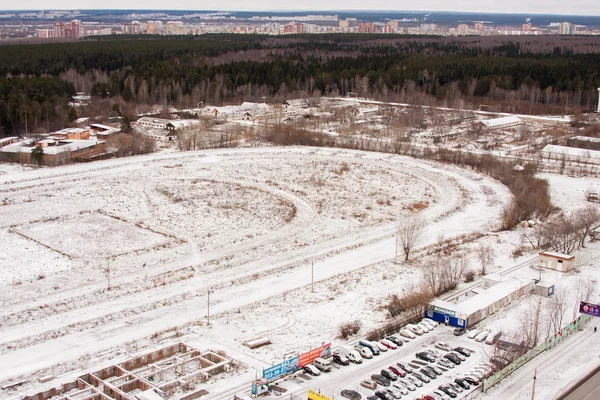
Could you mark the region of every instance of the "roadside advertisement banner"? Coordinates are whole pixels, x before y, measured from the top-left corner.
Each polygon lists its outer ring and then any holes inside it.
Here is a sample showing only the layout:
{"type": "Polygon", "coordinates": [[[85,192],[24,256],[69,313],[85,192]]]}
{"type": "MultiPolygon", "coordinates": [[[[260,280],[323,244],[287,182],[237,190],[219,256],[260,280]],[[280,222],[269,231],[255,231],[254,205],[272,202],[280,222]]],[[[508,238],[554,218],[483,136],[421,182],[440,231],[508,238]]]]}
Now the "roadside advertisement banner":
{"type": "Polygon", "coordinates": [[[595,304],[589,303],[582,301],[580,301],[579,312],[583,314],[586,314],[597,317],[600,317],[600,306],[595,304]]]}
{"type": "Polygon", "coordinates": [[[317,348],[313,349],[306,353],[299,355],[298,360],[298,368],[301,368],[313,362],[317,358],[321,357],[321,358],[329,356],[331,353],[331,343],[327,343],[317,348]]]}
{"type": "Polygon", "coordinates": [[[296,356],[281,363],[267,369],[263,370],[263,377],[268,380],[273,380],[279,377],[295,371],[299,369],[298,362],[298,357],[296,356]]]}
{"type": "Polygon", "coordinates": [[[311,400],[332,400],[331,398],[323,395],[311,389],[308,389],[308,399],[311,400]]]}

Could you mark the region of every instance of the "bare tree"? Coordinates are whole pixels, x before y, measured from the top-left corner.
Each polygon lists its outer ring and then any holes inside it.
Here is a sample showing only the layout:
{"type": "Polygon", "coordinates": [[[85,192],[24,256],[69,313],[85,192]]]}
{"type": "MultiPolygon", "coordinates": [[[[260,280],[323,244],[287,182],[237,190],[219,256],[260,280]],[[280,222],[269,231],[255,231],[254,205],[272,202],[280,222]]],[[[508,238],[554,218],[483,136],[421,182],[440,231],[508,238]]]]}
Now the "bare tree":
{"type": "Polygon", "coordinates": [[[423,270],[424,280],[426,284],[433,296],[439,296],[443,291],[443,286],[444,282],[443,271],[442,265],[437,263],[441,261],[441,259],[436,260],[436,261],[428,263],[423,266],[423,270]]]}
{"type": "Polygon", "coordinates": [[[409,258],[410,253],[422,236],[425,228],[425,220],[417,215],[400,222],[398,229],[398,237],[403,251],[405,255],[405,260],[406,262],[409,258]]]}
{"type": "Polygon", "coordinates": [[[451,259],[449,261],[446,265],[443,265],[442,272],[444,287],[444,291],[452,290],[456,288],[461,281],[464,273],[466,269],[467,263],[463,256],[459,256],[451,259]]]}
{"type": "Polygon", "coordinates": [[[573,288],[575,295],[575,300],[572,317],[574,321],[575,317],[576,318],[579,308],[580,301],[589,301],[595,290],[595,282],[586,277],[580,275],[573,283],[573,288]]]}
{"type": "Polygon", "coordinates": [[[540,337],[541,330],[538,328],[540,327],[542,310],[541,304],[542,296],[530,296],[525,306],[518,315],[517,318],[519,325],[519,330],[522,336],[522,338],[528,348],[534,348],[537,344],[540,337]]]}
{"type": "Polygon", "coordinates": [[[572,218],[574,226],[578,230],[580,239],[580,246],[584,247],[585,240],[590,234],[600,223],[600,212],[597,207],[593,206],[588,206],[578,210],[574,213],[572,218]]]}
{"type": "Polygon", "coordinates": [[[563,320],[565,312],[567,308],[570,295],[570,291],[566,288],[559,288],[549,300],[547,311],[548,313],[548,323],[547,336],[550,336],[550,334],[558,332],[562,327],[563,320]]]}
{"type": "Polygon", "coordinates": [[[494,262],[495,254],[494,249],[487,245],[480,244],[476,251],[476,256],[479,262],[480,266],[480,275],[485,275],[488,269],[492,266],[494,262]]]}

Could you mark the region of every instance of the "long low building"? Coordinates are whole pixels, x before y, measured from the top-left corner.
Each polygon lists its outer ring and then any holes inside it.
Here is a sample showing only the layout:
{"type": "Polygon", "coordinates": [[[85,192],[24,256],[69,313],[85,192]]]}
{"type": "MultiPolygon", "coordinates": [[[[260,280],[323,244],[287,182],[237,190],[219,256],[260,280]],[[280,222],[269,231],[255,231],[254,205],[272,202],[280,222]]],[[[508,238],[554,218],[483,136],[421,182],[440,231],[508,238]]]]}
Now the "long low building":
{"type": "Polygon", "coordinates": [[[585,164],[600,164],[600,151],[572,147],[553,145],[547,145],[542,149],[541,154],[543,160],[559,162],[565,161],[566,162],[575,162],[585,164]]]}
{"type": "Polygon", "coordinates": [[[495,312],[499,309],[509,304],[523,295],[532,292],[534,288],[534,281],[530,280],[520,280],[513,277],[509,278],[499,276],[492,273],[484,278],[484,284],[483,288],[474,289],[472,294],[467,296],[460,302],[454,302],[437,299],[433,300],[426,308],[425,317],[441,323],[463,328],[469,328],[495,312]]]}

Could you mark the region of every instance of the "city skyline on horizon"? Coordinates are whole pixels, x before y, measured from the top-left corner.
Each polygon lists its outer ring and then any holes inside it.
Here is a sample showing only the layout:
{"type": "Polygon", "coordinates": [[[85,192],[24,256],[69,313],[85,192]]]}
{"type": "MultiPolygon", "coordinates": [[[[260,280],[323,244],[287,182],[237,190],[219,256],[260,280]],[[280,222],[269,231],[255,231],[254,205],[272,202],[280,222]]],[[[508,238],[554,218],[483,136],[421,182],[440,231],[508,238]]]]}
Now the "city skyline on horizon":
{"type": "Polygon", "coordinates": [[[421,3],[421,9],[411,9],[408,2],[401,2],[396,9],[390,9],[388,1],[380,0],[375,0],[371,2],[368,9],[361,9],[359,3],[355,6],[349,5],[347,0],[331,0],[326,8],[321,3],[315,0],[309,0],[303,4],[304,8],[290,7],[267,0],[260,0],[254,3],[254,7],[247,7],[247,2],[236,0],[228,0],[218,9],[200,6],[191,0],[176,0],[174,5],[164,9],[164,3],[156,0],[147,0],[142,8],[129,0],[106,0],[102,8],[93,7],[98,3],[89,1],[59,0],[54,3],[57,7],[47,8],[47,3],[43,3],[39,0],[24,0],[18,7],[10,8],[0,8],[0,11],[78,10],[87,11],[95,10],[138,11],[184,11],[265,12],[282,13],[293,12],[341,12],[346,13],[353,12],[426,13],[430,12],[528,15],[585,16],[600,16],[596,4],[589,0],[582,0],[568,4],[562,3],[548,4],[544,1],[538,0],[530,1],[524,8],[522,3],[515,0],[508,0],[500,4],[495,3],[485,4],[474,0],[463,1],[454,6],[439,0],[427,0],[421,3]],[[539,9],[544,9],[545,13],[540,13],[539,9]],[[408,4],[404,8],[401,4],[408,4]]]}

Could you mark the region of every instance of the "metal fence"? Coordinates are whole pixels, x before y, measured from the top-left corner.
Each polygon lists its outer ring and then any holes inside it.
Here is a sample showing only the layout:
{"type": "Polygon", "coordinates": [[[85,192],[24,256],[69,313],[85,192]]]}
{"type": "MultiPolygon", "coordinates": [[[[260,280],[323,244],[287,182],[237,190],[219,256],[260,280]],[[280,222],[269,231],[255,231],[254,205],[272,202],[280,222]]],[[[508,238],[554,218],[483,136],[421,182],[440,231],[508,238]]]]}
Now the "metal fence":
{"type": "Polygon", "coordinates": [[[591,317],[587,315],[582,315],[573,321],[560,331],[533,349],[530,350],[515,360],[497,373],[483,380],[482,391],[485,392],[523,365],[531,360],[546,350],[553,347],[571,334],[576,330],[584,325],[591,317]]]}

